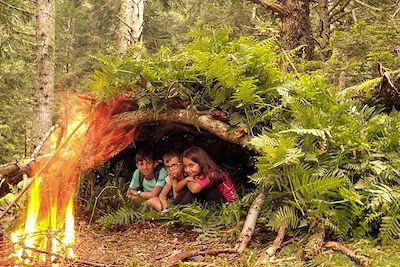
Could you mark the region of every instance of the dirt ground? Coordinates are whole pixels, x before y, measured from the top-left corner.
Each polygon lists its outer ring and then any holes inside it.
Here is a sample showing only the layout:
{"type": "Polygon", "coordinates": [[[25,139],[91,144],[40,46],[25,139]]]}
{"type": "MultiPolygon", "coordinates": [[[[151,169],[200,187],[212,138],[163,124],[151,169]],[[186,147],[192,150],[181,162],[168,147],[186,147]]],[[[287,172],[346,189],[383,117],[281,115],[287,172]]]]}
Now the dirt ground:
{"type": "MultiPolygon", "coordinates": [[[[200,249],[200,250],[233,247],[235,243],[234,239],[226,239],[226,233],[222,232],[209,236],[191,227],[183,226],[166,226],[166,222],[158,221],[139,221],[132,224],[128,227],[111,231],[104,232],[96,225],[89,226],[85,223],[78,224],[75,251],[76,256],[75,261],[64,260],[57,266],[126,266],[130,267],[137,266],[163,266],[168,266],[177,262],[172,259],[180,253],[200,249]]],[[[220,254],[216,256],[197,256],[178,266],[208,266],[223,267],[244,266],[248,267],[259,266],[303,266],[348,267],[359,266],[344,254],[324,249],[318,257],[306,263],[302,258],[302,248],[305,244],[299,240],[283,247],[278,253],[276,258],[272,258],[265,262],[265,250],[271,242],[272,232],[265,234],[265,229],[257,228],[248,248],[241,255],[229,254],[220,254]]],[[[359,240],[361,241],[345,244],[357,253],[368,256],[372,259],[372,266],[376,267],[399,266],[400,258],[400,240],[396,240],[389,244],[383,246],[367,240],[359,240]]],[[[7,251],[7,243],[0,243],[0,266],[16,266],[3,261],[9,253],[7,251]]],[[[18,264],[18,266],[53,266],[50,264],[46,265],[30,264],[18,264]]],[[[3,240],[7,240],[6,233],[3,240]]]]}
{"type": "MultiPolygon", "coordinates": [[[[117,231],[108,232],[103,234],[97,229],[85,226],[79,228],[75,251],[77,256],[80,260],[92,263],[104,264],[106,266],[167,266],[174,262],[170,260],[179,253],[197,249],[220,248],[230,246],[218,238],[213,238],[206,240],[198,241],[197,238],[200,233],[195,231],[191,227],[175,226],[170,226],[166,227],[162,222],[147,222],[135,222],[125,229],[117,231]]],[[[221,266],[205,262],[201,263],[204,257],[198,256],[195,261],[200,262],[198,266],[221,266]]],[[[225,255],[228,259],[235,255],[225,255]]]]}

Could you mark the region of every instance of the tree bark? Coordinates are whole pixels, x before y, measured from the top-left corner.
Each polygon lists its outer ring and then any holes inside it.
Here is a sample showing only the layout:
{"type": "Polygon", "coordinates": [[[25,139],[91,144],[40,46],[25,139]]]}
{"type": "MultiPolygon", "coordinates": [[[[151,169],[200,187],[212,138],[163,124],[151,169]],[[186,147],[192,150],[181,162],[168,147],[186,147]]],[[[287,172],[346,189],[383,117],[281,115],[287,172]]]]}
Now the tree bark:
{"type": "Polygon", "coordinates": [[[306,45],[304,50],[307,58],[312,59],[314,55],[314,49],[315,45],[312,36],[311,27],[309,17],[310,9],[309,11],[310,0],[287,0],[285,4],[285,11],[284,15],[282,19],[282,47],[287,50],[291,50],[301,45],[306,45]]]}
{"type": "Polygon", "coordinates": [[[400,110],[400,69],[395,71],[389,72],[382,70],[381,73],[382,77],[377,78],[366,81],[361,84],[349,87],[344,90],[340,92],[339,96],[344,99],[349,98],[357,99],[361,101],[372,103],[378,102],[385,105],[385,107],[389,110],[393,107],[400,110]]]}
{"type": "Polygon", "coordinates": [[[311,26],[309,17],[310,9],[309,11],[310,0],[286,0],[284,4],[282,5],[275,2],[264,0],[249,0],[252,2],[260,4],[265,8],[277,14],[281,18],[282,26],[281,30],[282,44],[282,48],[286,50],[292,50],[302,45],[306,45],[304,51],[308,59],[312,59],[314,55],[314,50],[315,44],[312,35],[311,26]]]}
{"type": "Polygon", "coordinates": [[[144,0],[122,0],[120,15],[119,40],[119,45],[118,50],[120,54],[125,54],[126,50],[132,45],[136,43],[141,41],[144,21],[144,0]]]}
{"type": "Polygon", "coordinates": [[[310,237],[308,242],[305,247],[304,252],[304,259],[309,260],[320,254],[322,247],[324,243],[325,235],[325,230],[326,232],[325,226],[321,224],[317,229],[315,233],[310,237]]]}
{"type": "Polygon", "coordinates": [[[185,109],[179,109],[177,110],[170,110],[154,114],[154,111],[148,110],[140,110],[122,113],[114,116],[109,125],[110,128],[114,124],[113,121],[124,124],[127,126],[136,126],[142,123],[154,121],[167,121],[183,123],[189,125],[197,126],[212,133],[221,139],[233,143],[246,147],[248,147],[248,142],[250,137],[243,133],[242,129],[235,128],[221,121],[215,119],[210,115],[201,115],[193,114],[189,111],[185,109]]]}
{"type": "Polygon", "coordinates": [[[37,51],[37,71],[36,75],[35,114],[33,126],[33,146],[36,147],[43,139],[47,131],[51,128],[53,115],[54,89],[54,71],[55,67],[54,52],[55,21],[54,18],[55,0],[37,0],[37,18],[36,29],[37,51]]]}

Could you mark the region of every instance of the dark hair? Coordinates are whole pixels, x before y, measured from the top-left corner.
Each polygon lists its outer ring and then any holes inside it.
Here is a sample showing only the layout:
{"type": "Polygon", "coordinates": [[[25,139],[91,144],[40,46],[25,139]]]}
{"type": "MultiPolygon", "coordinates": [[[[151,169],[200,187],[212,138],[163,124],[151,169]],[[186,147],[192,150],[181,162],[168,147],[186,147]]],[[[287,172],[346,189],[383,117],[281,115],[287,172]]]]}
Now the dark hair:
{"type": "Polygon", "coordinates": [[[210,187],[214,184],[218,185],[222,183],[223,181],[223,177],[220,169],[218,166],[210,157],[204,150],[199,147],[191,147],[183,152],[182,155],[182,159],[183,157],[187,158],[200,165],[201,171],[202,174],[210,179],[210,187]]]}
{"type": "Polygon", "coordinates": [[[136,153],[135,158],[135,162],[138,163],[140,161],[146,160],[150,160],[154,161],[154,156],[153,151],[147,148],[142,148],[136,153]]]}
{"type": "Polygon", "coordinates": [[[180,154],[174,151],[166,153],[163,157],[163,161],[166,162],[170,161],[173,157],[178,157],[176,158],[180,159],[180,154]]]}

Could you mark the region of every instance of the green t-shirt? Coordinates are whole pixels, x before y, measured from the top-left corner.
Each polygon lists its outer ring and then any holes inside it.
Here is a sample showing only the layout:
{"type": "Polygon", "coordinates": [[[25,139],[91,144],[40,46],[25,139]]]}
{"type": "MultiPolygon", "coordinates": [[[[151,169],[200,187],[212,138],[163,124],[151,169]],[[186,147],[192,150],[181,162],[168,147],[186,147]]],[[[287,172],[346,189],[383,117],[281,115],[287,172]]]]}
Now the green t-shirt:
{"type": "MultiPolygon", "coordinates": [[[[144,178],[143,181],[143,191],[146,192],[152,192],[155,186],[158,186],[162,187],[166,184],[165,179],[167,175],[167,170],[166,172],[165,168],[161,168],[159,172],[158,178],[157,182],[155,178],[149,179],[144,178]]],[[[139,177],[139,173],[140,173],[139,169],[136,169],[132,176],[132,178],[129,187],[136,190],[136,189],[140,188],[139,177]]]]}

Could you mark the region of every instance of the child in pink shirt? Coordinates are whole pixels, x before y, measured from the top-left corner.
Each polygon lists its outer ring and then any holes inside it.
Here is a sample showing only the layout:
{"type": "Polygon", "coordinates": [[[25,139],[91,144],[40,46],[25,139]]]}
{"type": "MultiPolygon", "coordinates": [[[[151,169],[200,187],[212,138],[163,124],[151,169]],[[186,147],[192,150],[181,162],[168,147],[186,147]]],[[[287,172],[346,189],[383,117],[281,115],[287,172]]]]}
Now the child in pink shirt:
{"type": "Polygon", "coordinates": [[[233,202],[236,194],[236,191],[232,182],[228,175],[220,169],[204,150],[198,147],[192,147],[183,152],[182,156],[182,160],[187,177],[178,183],[176,189],[179,192],[173,203],[176,204],[184,204],[192,202],[195,197],[206,201],[217,202],[221,202],[225,201],[229,202],[233,202]]]}

